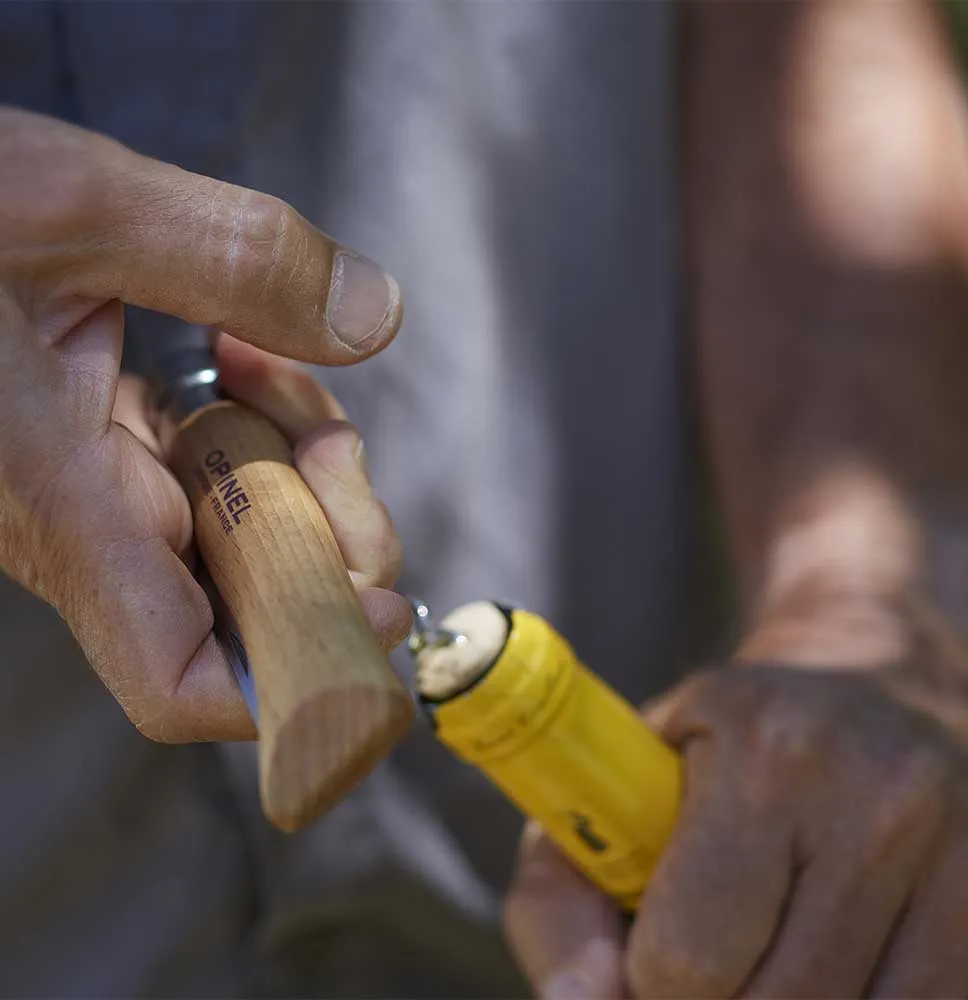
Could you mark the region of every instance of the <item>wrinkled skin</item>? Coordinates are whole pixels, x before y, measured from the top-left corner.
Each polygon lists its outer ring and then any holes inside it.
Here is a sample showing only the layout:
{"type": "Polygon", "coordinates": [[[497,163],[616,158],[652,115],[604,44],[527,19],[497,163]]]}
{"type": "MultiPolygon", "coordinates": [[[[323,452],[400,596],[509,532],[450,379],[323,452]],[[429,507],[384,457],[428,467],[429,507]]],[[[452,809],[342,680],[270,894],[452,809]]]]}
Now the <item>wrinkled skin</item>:
{"type": "Polygon", "coordinates": [[[573,872],[538,831],[529,830],[506,911],[510,939],[539,996],[562,998],[895,997],[968,997],[968,590],[968,336],[968,104],[934,4],[925,0],[814,0],[778,3],[723,3],[680,4],[683,32],[682,146],[686,299],[696,389],[741,597],[735,662],[686,682],[647,716],[683,754],[686,780],[680,822],[628,932],[611,903],[573,872]]]}
{"type": "Polygon", "coordinates": [[[968,993],[968,943],[963,929],[968,903],[968,751],[946,726],[910,706],[888,680],[845,671],[835,675],[770,666],[718,670],[691,678],[649,713],[650,722],[683,754],[686,790],[683,813],[629,930],[614,905],[572,869],[539,830],[526,835],[506,914],[509,936],[541,997],[957,997],[968,993]]]}
{"type": "Polygon", "coordinates": [[[329,290],[338,246],[280,201],[141,157],[106,138],[42,117],[0,108],[0,515],[0,569],[59,609],[98,673],[142,733],[165,742],[252,738],[252,721],[213,634],[211,607],[190,571],[192,526],[187,499],[164,464],[143,385],[119,377],[125,301],[226,331],[216,347],[226,390],[273,418],[294,444],[299,469],[326,510],[375,629],[386,647],[404,636],[409,618],[405,601],[388,590],[399,568],[400,549],[387,514],[368,484],[359,437],[334,399],[303,371],[274,354],[325,364],[352,364],[382,349],[395,335],[402,314],[388,284],[372,269],[354,286],[348,279],[329,290]],[[335,304],[357,324],[348,330],[333,319],[335,304]],[[384,317],[371,331],[360,330],[360,318],[384,317]]]}

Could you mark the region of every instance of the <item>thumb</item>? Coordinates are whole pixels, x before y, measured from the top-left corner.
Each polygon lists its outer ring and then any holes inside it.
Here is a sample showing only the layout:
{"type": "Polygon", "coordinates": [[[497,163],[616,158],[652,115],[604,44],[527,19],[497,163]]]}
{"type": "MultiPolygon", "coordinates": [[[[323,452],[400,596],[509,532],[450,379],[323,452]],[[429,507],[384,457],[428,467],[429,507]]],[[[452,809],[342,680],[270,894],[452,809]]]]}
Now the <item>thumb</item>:
{"type": "Polygon", "coordinates": [[[604,1000],[628,996],[623,970],[625,933],[622,917],[616,905],[572,866],[536,823],[529,823],[523,836],[515,875],[505,907],[505,928],[511,948],[538,996],[547,1000],[604,1000]]]}
{"type": "Polygon", "coordinates": [[[17,175],[21,203],[39,206],[37,211],[17,221],[16,251],[43,282],[57,275],[54,300],[113,299],[176,316],[190,323],[215,326],[266,350],[308,362],[335,365],[351,364],[382,349],[394,337],[403,316],[398,285],[379,266],[317,230],[284,201],[141,156],[112,141],[58,122],[19,112],[3,112],[3,125],[43,131],[42,155],[17,175]],[[63,162],[70,163],[69,184],[63,174],[63,162]]]}

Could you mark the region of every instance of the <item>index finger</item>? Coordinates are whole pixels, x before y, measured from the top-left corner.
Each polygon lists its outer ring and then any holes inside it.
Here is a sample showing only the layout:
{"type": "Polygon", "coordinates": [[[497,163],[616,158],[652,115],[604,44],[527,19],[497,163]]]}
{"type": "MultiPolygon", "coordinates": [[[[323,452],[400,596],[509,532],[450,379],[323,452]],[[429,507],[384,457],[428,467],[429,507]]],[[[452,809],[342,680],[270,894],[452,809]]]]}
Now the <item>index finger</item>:
{"type": "Polygon", "coordinates": [[[763,815],[762,804],[742,794],[730,772],[729,750],[702,739],[685,749],[687,792],[677,827],[644,894],[629,939],[628,972],[636,997],[693,998],[723,998],[735,996],[766,952],[780,922],[794,875],[792,840],[782,816],[763,815]]]}
{"type": "Polygon", "coordinates": [[[30,273],[43,275],[57,298],[113,299],[179,317],[190,323],[216,326],[268,351],[305,361],[330,365],[350,364],[381,350],[395,335],[402,317],[399,287],[378,265],[316,229],[288,204],[274,197],[206,177],[137,154],[115,142],[36,116],[19,116],[46,127],[47,145],[31,169],[18,172],[19,202],[34,206],[17,224],[18,255],[30,273]]]}
{"type": "Polygon", "coordinates": [[[534,822],[526,828],[521,845],[516,873],[505,907],[505,925],[510,944],[526,976],[542,1000],[608,1000],[628,996],[624,975],[624,929],[622,917],[615,903],[574,868],[534,822]]]}

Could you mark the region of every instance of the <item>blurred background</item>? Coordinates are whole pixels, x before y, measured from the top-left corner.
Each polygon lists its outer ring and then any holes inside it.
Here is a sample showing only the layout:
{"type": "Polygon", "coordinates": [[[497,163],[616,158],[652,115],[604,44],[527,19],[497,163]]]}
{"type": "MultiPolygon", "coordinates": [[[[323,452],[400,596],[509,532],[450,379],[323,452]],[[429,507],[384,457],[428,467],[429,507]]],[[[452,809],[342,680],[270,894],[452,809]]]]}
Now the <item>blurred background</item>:
{"type": "MultiPolygon", "coordinates": [[[[669,686],[687,668],[729,647],[731,593],[701,454],[680,336],[675,5],[658,3],[368,2],[355,3],[36,3],[0,4],[0,99],[107,133],[147,155],[280,196],[317,225],[382,263],[402,284],[405,324],[393,346],[358,368],[319,372],[363,434],[376,488],[394,517],[406,554],[399,590],[425,597],[439,616],[463,601],[489,597],[520,603],[547,617],[574,643],[581,658],[636,702],[669,686]]],[[[496,997],[526,992],[500,938],[498,919],[521,819],[484,778],[455,761],[420,724],[399,753],[313,829],[291,838],[270,829],[259,813],[252,746],[159,746],[140,738],[94,676],[55,612],[0,578],[0,803],[0,994],[11,996],[205,996],[254,995],[496,997]]],[[[173,320],[130,309],[125,364],[142,373],[173,320]]],[[[968,54],[968,4],[944,4],[959,51],[968,54]]]]}

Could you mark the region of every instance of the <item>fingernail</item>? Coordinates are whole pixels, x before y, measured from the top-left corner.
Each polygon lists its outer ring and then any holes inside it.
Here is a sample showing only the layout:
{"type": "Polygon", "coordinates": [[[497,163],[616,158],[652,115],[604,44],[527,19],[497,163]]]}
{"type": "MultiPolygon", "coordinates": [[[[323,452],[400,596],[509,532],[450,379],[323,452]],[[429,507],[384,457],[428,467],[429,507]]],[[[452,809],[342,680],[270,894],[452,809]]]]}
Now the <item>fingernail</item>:
{"type": "Polygon", "coordinates": [[[592,984],[587,977],[576,971],[570,970],[558,974],[546,982],[540,993],[542,1000],[600,1000],[592,984]]]}
{"type": "Polygon", "coordinates": [[[334,335],[347,347],[358,349],[363,342],[384,330],[399,306],[399,289],[397,283],[371,260],[341,250],[334,256],[327,309],[327,319],[334,335]]]}

